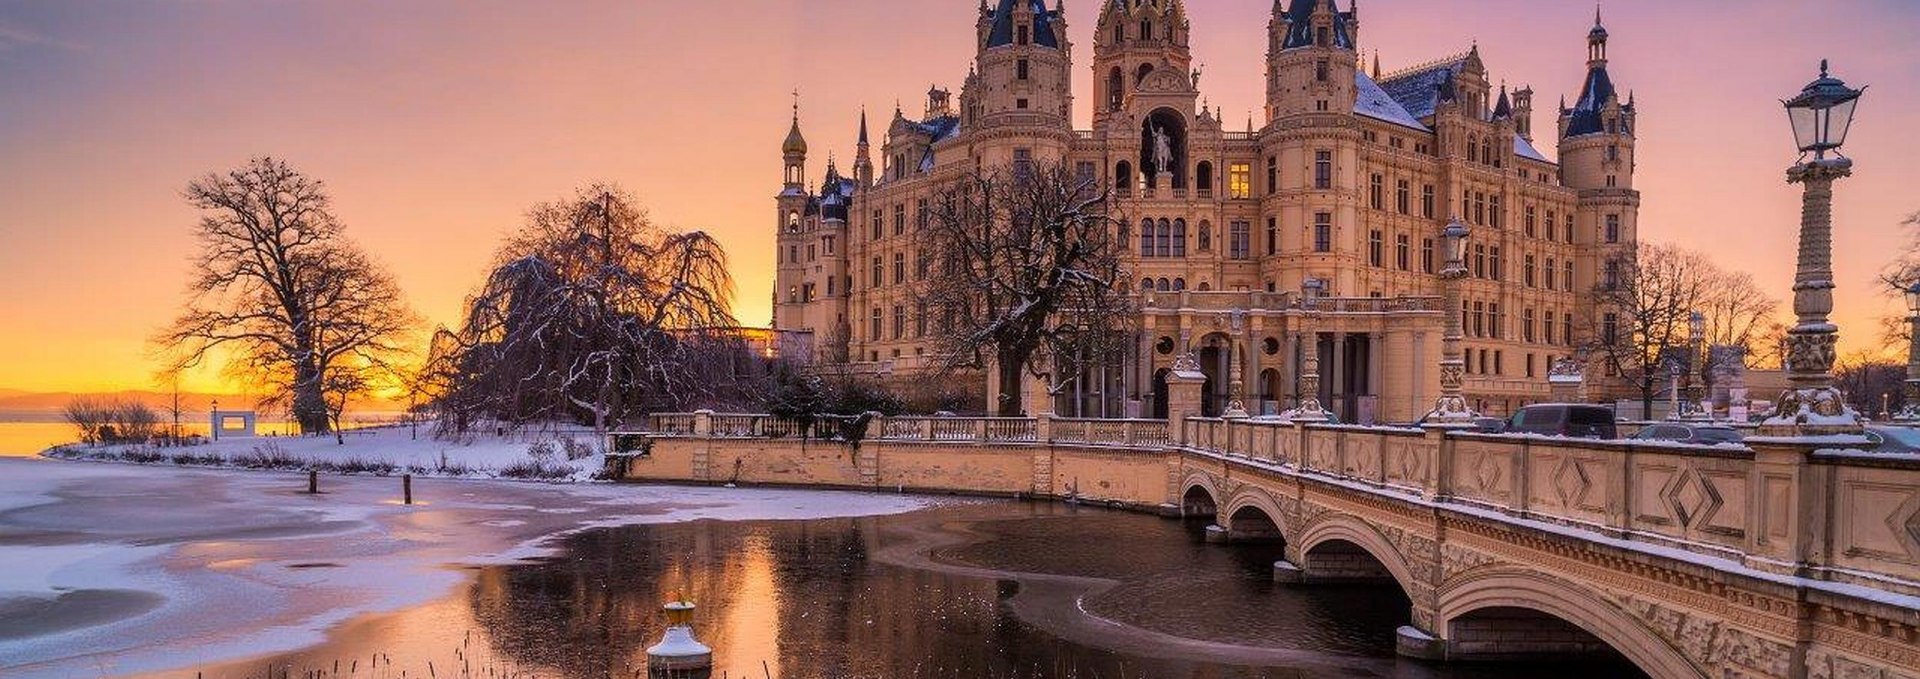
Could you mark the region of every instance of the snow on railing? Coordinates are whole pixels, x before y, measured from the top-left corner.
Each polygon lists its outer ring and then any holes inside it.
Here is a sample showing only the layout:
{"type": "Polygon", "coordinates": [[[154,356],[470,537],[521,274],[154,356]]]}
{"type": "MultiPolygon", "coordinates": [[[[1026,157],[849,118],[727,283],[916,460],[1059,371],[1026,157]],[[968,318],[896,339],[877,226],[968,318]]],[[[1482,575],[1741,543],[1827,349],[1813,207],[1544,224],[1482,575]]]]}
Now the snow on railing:
{"type": "Polygon", "coordinates": [[[649,431],[656,436],[691,436],[695,434],[695,414],[657,414],[649,417],[649,431]]]}

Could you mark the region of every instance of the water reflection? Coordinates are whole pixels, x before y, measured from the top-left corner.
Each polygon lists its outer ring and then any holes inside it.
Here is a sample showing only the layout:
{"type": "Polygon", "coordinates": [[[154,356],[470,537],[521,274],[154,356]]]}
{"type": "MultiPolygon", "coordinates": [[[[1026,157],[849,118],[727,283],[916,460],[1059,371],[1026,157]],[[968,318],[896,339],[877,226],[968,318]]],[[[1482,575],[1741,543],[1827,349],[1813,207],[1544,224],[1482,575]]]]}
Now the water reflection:
{"type": "Polygon", "coordinates": [[[561,558],[538,564],[482,568],[462,597],[348,627],[322,647],[205,676],[260,676],[269,665],[297,678],[341,658],[391,655],[383,676],[497,676],[638,677],[645,666],[645,651],[664,629],[658,606],[678,592],[699,604],[698,637],[715,649],[715,676],[773,679],[1158,677],[1164,679],[1227,679],[1265,677],[1537,677],[1550,670],[1561,678],[1631,676],[1621,667],[1432,668],[1391,658],[1393,629],[1408,619],[1408,601],[1392,585],[1294,588],[1272,584],[1270,571],[1278,546],[1207,546],[1191,526],[1140,515],[1033,504],[988,504],[948,507],[901,516],[797,522],[701,522],[592,531],[566,538],[561,558]],[[1135,634],[1160,634],[1178,643],[1134,643],[1135,634]],[[932,560],[922,568],[899,554],[932,560]]]}

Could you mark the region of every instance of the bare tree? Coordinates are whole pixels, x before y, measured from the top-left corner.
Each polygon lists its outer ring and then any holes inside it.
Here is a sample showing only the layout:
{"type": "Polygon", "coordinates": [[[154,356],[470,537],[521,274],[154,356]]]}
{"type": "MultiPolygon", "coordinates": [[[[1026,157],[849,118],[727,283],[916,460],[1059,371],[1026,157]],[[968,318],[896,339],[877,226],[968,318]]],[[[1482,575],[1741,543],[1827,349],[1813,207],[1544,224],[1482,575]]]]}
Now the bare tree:
{"type": "Polygon", "coordinates": [[[1057,393],[1094,363],[1112,358],[1122,345],[1134,316],[1131,298],[1123,290],[1121,262],[1123,221],[1112,216],[1108,193],[1095,178],[1077,176],[1069,167],[1052,163],[1023,162],[1013,166],[969,174],[936,195],[927,223],[917,231],[917,244],[932,263],[915,294],[933,320],[938,352],[948,370],[994,368],[1002,400],[988,406],[1004,417],[1020,415],[1023,374],[1047,380],[1050,393],[1057,393]]]}
{"type": "Polygon", "coordinates": [[[1777,317],[1782,303],[1778,299],[1765,293],[1748,272],[1722,270],[1702,257],[1696,270],[1704,280],[1704,288],[1696,310],[1703,314],[1705,322],[1704,342],[1708,350],[1696,363],[1695,378],[1705,384],[1709,393],[1722,375],[1738,369],[1758,367],[1779,351],[1787,326],[1777,317]],[[1714,351],[1715,348],[1735,348],[1737,352],[1714,351]]]}
{"type": "Polygon", "coordinates": [[[113,408],[110,403],[91,397],[80,397],[67,402],[62,411],[65,420],[75,427],[81,442],[90,445],[95,445],[104,441],[103,430],[110,426],[113,408]]]}
{"type": "Polygon", "coordinates": [[[1906,401],[1905,384],[1907,367],[1905,363],[1874,352],[1860,352],[1843,357],[1836,365],[1834,372],[1835,385],[1843,394],[1849,406],[1856,411],[1876,418],[1901,411],[1906,401]]]}
{"type": "Polygon", "coordinates": [[[1609,261],[1609,274],[1595,292],[1599,310],[1594,331],[1588,333],[1586,350],[1634,388],[1641,400],[1644,413],[1650,413],[1657,393],[1667,384],[1674,371],[1686,368],[1677,362],[1689,346],[1689,319],[1707,296],[1708,263],[1699,254],[1660,244],[1641,243],[1636,253],[1609,261]]]}
{"type": "Polygon", "coordinates": [[[671,233],[655,226],[628,193],[610,185],[593,185],[568,200],[538,205],[529,212],[527,224],[502,246],[488,280],[469,301],[463,325],[438,335],[434,355],[445,394],[440,400],[446,429],[463,433],[480,419],[492,419],[511,427],[566,420],[586,421],[599,431],[651,406],[684,404],[713,393],[717,385],[707,378],[716,353],[737,348],[728,334],[734,322],[728,304],[733,288],[722,248],[704,232],[671,233]]]}
{"type": "Polygon", "coordinates": [[[203,214],[196,231],[198,247],[186,310],[155,341],[173,354],[169,370],[189,369],[217,356],[226,359],[226,372],[263,389],[266,403],[286,404],[304,434],[326,433],[335,429],[348,399],[380,383],[379,374],[402,356],[415,319],[390,275],[346,237],[322,184],[277,160],[263,157],[225,174],[211,174],[189,184],[184,197],[203,214]]]}

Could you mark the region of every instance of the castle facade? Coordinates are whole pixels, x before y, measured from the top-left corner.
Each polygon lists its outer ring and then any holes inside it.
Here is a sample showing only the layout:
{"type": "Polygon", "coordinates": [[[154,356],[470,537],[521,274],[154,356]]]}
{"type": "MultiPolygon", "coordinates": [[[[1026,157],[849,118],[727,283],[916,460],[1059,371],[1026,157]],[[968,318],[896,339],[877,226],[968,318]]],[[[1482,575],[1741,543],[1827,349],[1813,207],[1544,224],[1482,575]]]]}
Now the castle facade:
{"type": "Polygon", "coordinates": [[[1165,375],[1175,360],[1191,353],[1208,377],[1206,411],[1216,414],[1236,400],[1256,414],[1287,410],[1297,401],[1307,356],[1317,356],[1321,401],[1344,422],[1411,422],[1429,409],[1439,392],[1442,314],[1459,313],[1465,326],[1467,400],[1490,415],[1548,398],[1548,370],[1613,321],[1590,293],[1619,272],[1606,263],[1636,247],[1639,193],[1634,189],[1636,106],[1619,95],[1607,71],[1607,30],[1597,20],[1587,36],[1586,79],[1576,101],[1560,105],[1555,128],[1535,131],[1532,89],[1497,87],[1477,48],[1392,72],[1362,62],[1360,13],[1333,0],[1275,0],[1268,20],[1264,116],[1235,130],[1205,105],[1190,51],[1192,28],[1181,0],[1101,0],[1090,63],[1095,103],[1090,129],[1076,129],[1072,115],[1074,56],[1063,9],[1040,0],[998,0],[980,7],[974,61],[957,96],[935,87],[918,118],[896,110],[873,147],[863,111],[850,175],[830,162],[820,183],[807,180],[808,151],[797,112],[783,149],[785,179],[777,203],[776,330],[813,332],[817,360],[875,374],[912,377],[937,366],[927,318],[912,293],[928,262],[912,238],[939,189],[970,173],[1037,160],[1059,163],[1113,187],[1115,213],[1127,215],[1128,291],[1139,298],[1138,337],[1124,361],[1052,395],[1037,386],[1020,395],[1028,412],[1090,417],[1165,416],[1165,375]],[[1461,308],[1441,308],[1442,229],[1455,218],[1471,227],[1461,308]]]}

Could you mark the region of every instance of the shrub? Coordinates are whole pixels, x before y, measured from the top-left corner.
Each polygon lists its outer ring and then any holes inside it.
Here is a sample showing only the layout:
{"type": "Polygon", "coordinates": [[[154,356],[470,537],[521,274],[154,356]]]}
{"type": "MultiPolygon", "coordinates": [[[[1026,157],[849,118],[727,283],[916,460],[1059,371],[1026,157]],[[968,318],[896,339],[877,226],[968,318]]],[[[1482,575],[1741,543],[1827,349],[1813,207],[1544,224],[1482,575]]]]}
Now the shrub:
{"type": "Polygon", "coordinates": [[[556,456],[557,452],[553,442],[548,440],[539,440],[528,445],[527,454],[533,461],[542,462],[550,460],[556,456]]]}
{"type": "Polygon", "coordinates": [[[568,461],[578,461],[593,456],[596,452],[590,444],[578,441],[572,438],[563,438],[558,441],[568,461]]]}
{"type": "Polygon", "coordinates": [[[554,463],[544,459],[531,459],[513,463],[501,469],[498,474],[502,478],[537,480],[557,480],[571,477],[577,470],[570,465],[554,463]]]}

